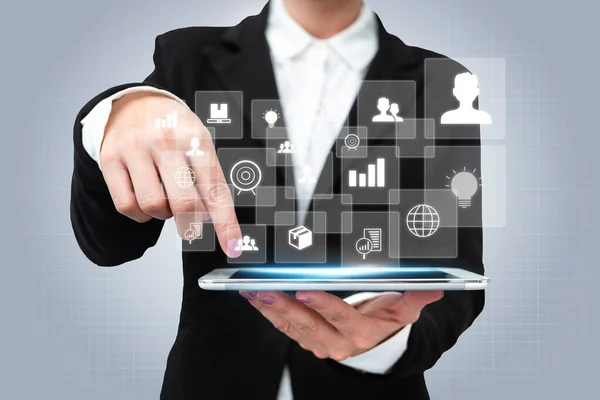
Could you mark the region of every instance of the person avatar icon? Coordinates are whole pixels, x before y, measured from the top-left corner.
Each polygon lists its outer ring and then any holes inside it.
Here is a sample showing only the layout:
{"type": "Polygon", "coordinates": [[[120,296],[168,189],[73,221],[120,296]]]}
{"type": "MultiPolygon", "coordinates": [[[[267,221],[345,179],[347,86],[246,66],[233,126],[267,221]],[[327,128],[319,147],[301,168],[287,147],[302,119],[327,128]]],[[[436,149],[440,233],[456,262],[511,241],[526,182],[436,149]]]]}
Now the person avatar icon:
{"type": "Polygon", "coordinates": [[[389,99],[385,97],[382,97],[378,99],[377,107],[381,114],[376,115],[372,118],[372,122],[395,122],[395,117],[387,113],[390,109],[390,103],[389,99]]]}
{"type": "Polygon", "coordinates": [[[280,144],[280,149],[276,152],[279,153],[288,154],[295,153],[295,148],[293,144],[289,141],[285,141],[284,143],[280,144]]]}
{"type": "Polygon", "coordinates": [[[453,94],[460,103],[459,108],[455,110],[448,111],[441,116],[441,124],[492,124],[491,116],[487,113],[481,110],[477,110],[473,107],[473,103],[480,93],[477,76],[467,72],[456,75],[454,84],[453,94]]]}
{"type": "Polygon", "coordinates": [[[315,183],[316,181],[315,177],[313,175],[312,166],[308,164],[305,164],[302,171],[302,176],[298,179],[298,183],[305,183],[303,184],[311,183],[315,183]]]}
{"type": "Polygon", "coordinates": [[[250,236],[246,235],[242,239],[238,239],[238,242],[236,247],[235,250],[248,251],[258,251],[258,247],[256,247],[255,242],[256,244],[255,240],[250,238],[250,236]]]}
{"type": "Polygon", "coordinates": [[[390,112],[396,122],[403,122],[403,118],[398,115],[398,114],[400,111],[399,105],[396,103],[392,103],[390,107],[390,112]]]}
{"type": "Polygon", "coordinates": [[[186,156],[203,156],[204,152],[199,149],[200,143],[200,139],[197,137],[192,137],[190,143],[191,148],[192,149],[187,152],[186,151],[186,156]]]}

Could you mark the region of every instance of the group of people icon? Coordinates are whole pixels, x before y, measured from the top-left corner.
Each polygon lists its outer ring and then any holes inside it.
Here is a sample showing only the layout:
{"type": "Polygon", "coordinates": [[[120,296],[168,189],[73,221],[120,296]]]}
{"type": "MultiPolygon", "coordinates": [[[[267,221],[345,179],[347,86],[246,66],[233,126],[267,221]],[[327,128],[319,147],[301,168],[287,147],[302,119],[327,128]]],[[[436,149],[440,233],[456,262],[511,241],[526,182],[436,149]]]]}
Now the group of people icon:
{"type": "Polygon", "coordinates": [[[237,245],[234,250],[243,251],[258,251],[259,249],[256,245],[256,240],[247,235],[245,235],[242,239],[238,239],[237,245]]]}
{"type": "Polygon", "coordinates": [[[396,103],[390,103],[389,99],[385,97],[380,97],[378,100],[377,107],[380,113],[376,115],[372,118],[372,122],[377,122],[375,123],[384,122],[402,122],[403,118],[398,115],[400,111],[400,106],[396,103]]]}
{"type": "Polygon", "coordinates": [[[280,147],[277,153],[288,154],[294,153],[296,152],[294,144],[289,141],[285,141],[285,142],[280,144],[280,147]]]}

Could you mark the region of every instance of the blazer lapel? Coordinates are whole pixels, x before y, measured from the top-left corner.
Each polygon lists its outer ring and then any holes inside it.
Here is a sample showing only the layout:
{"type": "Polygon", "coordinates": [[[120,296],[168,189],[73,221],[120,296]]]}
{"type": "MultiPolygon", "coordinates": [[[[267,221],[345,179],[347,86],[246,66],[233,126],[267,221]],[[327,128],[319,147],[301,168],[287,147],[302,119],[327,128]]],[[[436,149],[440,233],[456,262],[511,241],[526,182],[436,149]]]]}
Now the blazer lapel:
{"type": "MultiPolygon", "coordinates": [[[[269,10],[268,2],[260,14],[247,18],[236,26],[229,28],[224,32],[220,45],[205,50],[205,55],[213,66],[214,72],[219,82],[215,82],[218,90],[242,91],[243,95],[244,132],[242,140],[228,141],[223,141],[222,145],[235,145],[235,147],[257,147],[268,148],[269,144],[264,132],[257,134],[252,131],[252,100],[258,99],[271,100],[279,99],[269,47],[266,39],[265,32],[269,10]]],[[[286,166],[277,165],[276,170],[276,186],[282,186],[286,185],[286,166]]],[[[293,173],[293,169],[289,173],[293,173]]]]}
{"type": "MultiPolygon", "coordinates": [[[[252,127],[251,109],[252,99],[279,99],[268,45],[265,35],[265,30],[268,14],[268,3],[258,15],[246,18],[240,24],[225,31],[220,46],[206,49],[205,53],[212,65],[222,87],[226,90],[239,91],[243,92],[243,112],[246,125],[249,129],[244,131],[244,140],[251,139],[253,135],[249,132],[252,127]]],[[[264,144],[267,140],[261,139],[255,139],[264,144]]]]}

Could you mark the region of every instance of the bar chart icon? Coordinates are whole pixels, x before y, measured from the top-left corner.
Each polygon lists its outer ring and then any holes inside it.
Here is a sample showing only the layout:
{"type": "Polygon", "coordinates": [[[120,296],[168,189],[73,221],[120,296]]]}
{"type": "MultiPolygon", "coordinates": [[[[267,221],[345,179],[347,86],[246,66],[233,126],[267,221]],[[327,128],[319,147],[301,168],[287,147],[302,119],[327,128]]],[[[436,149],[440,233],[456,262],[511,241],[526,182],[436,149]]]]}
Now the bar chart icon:
{"type": "Polygon", "coordinates": [[[173,111],[167,115],[166,118],[157,118],[156,117],[155,124],[157,128],[176,128],[177,126],[178,119],[177,118],[177,111],[173,111]]]}
{"type": "Polygon", "coordinates": [[[385,158],[377,158],[375,164],[368,164],[366,173],[360,173],[356,170],[348,170],[348,187],[386,187],[385,166],[385,158]]]}

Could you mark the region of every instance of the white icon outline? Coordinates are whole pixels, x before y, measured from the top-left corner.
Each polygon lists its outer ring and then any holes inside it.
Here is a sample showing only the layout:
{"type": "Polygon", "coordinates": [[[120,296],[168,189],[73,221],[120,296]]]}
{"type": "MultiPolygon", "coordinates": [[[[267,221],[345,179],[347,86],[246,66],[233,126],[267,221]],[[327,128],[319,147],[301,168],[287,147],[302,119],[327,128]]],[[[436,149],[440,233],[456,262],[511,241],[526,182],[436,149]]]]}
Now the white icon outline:
{"type": "Polygon", "coordinates": [[[309,164],[305,164],[302,168],[302,174],[298,179],[298,183],[303,184],[317,183],[317,179],[314,175],[313,171],[313,167],[309,164]]]}
{"type": "Polygon", "coordinates": [[[358,151],[357,149],[360,144],[360,137],[356,134],[350,133],[349,132],[344,139],[344,144],[348,150],[351,150],[358,151]]]}
{"type": "Polygon", "coordinates": [[[293,228],[288,231],[288,244],[292,247],[298,250],[302,250],[312,246],[313,242],[313,232],[309,229],[302,225],[297,227],[293,228]]]}
{"type": "Polygon", "coordinates": [[[161,128],[172,129],[177,128],[178,122],[178,116],[177,111],[172,111],[172,112],[166,115],[165,118],[161,118],[157,117],[155,120],[155,127],[157,128],[161,128]]]}
{"type": "Polygon", "coordinates": [[[363,228],[363,236],[356,241],[355,246],[356,251],[361,255],[363,260],[365,260],[367,255],[373,252],[382,252],[382,228],[363,228]]]}
{"type": "Polygon", "coordinates": [[[204,152],[203,151],[199,149],[200,145],[200,138],[198,137],[192,137],[190,140],[190,145],[191,149],[190,150],[186,152],[186,156],[192,156],[194,157],[199,156],[203,156],[204,152]]]}
{"type": "Polygon", "coordinates": [[[210,117],[206,121],[207,123],[212,124],[229,124],[233,121],[228,117],[229,108],[227,103],[212,103],[209,105],[210,109],[210,117]]]}
{"type": "Polygon", "coordinates": [[[433,236],[439,228],[441,224],[441,219],[437,210],[433,207],[427,204],[418,204],[411,208],[407,214],[405,220],[406,226],[411,234],[421,239],[433,236]],[[424,216],[432,216],[431,220],[426,220],[424,216]],[[416,227],[415,223],[421,223],[422,227],[416,227]],[[426,209],[427,213],[420,211],[421,208],[426,209]],[[428,223],[432,224],[428,228],[424,225],[428,223]],[[417,215],[423,217],[419,220],[416,219],[417,215]]]}
{"type": "Polygon", "coordinates": [[[398,103],[390,103],[389,98],[385,97],[379,97],[377,103],[377,108],[380,113],[373,116],[371,121],[374,123],[388,123],[403,122],[403,118],[397,114],[401,111],[398,103]]]}
{"type": "Polygon", "coordinates": [[[479,81],[477,76],[466,71],[455,76],[454,82],[453,95],[459,102],[459,108],[447,111],[442,116],[440,122],[443,125],[461,124],[470,125],[476,124],[485,125],[492,124],[492,118],[487,112],[473,108],[474,101],[478,98],[480,94],[479,81]]]}
{"type": "Polygon", "coordinates": [[[478,169],[475,169],[471,172],[467,171],[465,166],[461,172],[452,171],[454,175],[452,177],[446,176],[446,179],[450,180],[450,183],[444,186],[451,188],[451,189],[454,194],[458,199],[458,207],[465,209],[471,207],[472,197],[478,192],[478,187],[482,186],[481,181],[481,177],[477,178],[475,175],[478,169]]]}
{"type": "MultiPolygon", "coordinates": [[[[255,195],[256,195],[255,189],[260,185],[262,178],[262,172],[259,166],[254,162],[250,160],[242,160],[234,164],[230,171],[230,180],[232,184],[238,191],[237,196],[243,192],[250,192],[255,195]],[[250,173],[252,179],[249,184],[245,184],[239,179],[241,178],[237,175],[241,172],[242,173],[250,173]],[[247,165],[246,169],[242,171],[242,167],[239,167],[247,165]],[[243,187],[244,185],[248,185],[248,187],[243,187]]],[[[247,181],[248,178],[240,177],[247,181]]]]}
{"type": "Polygon", "coordinates": [[[279,154],[291,154],[296,153],[295,145],[291,142],[287,140],[279,144],[279,150],[277,150],[278,155],[279,154]]]}
{"type": "Polygon", "coordinates": [[[268,109],[270,110],[266,110],[263,114],[263,118],[267,123],[269,128],[274,128],[277,121],[279,120],[280,116],[279,112],[275,109],[268,109]]]}
{"type": "Polygon", "coordinates": [[[184,238],[189,241],[189,244],[192,244],[193,241],[198,239],[202,239],[203,237],[203,223],[199,222],[192,222],[194,223],[190,223],[190,227],[184,234],[184,238]]]}
{"type": "Polygon", "coordinates": [[[242,239],[238,239],[237,247],[236,245],[235,250],[244,252],[245,251],[259,251],[259,249],[256,245],[256,240],[248,235],[244,235],[242,239]]]}
{"type": "Polygon", "coordinates": [[[361,173],[354,169],[348,171],[347,179],[348,179],[347,183],[348,187],[355,188],[372,188],[376,187],[381,188],[386,188],[386,159],[382,157],[378,157],[374,164],[367,164],[367,172],[361,173]]]}
{"type": "Polygon", "coordinates": [[[174,178],[176,185],[181,188],[188,188],[194,185],[196,178],[195,172],[191,168],[186,166],[182,166],[175,171],[174,178]],[[186,178],[185,180],[182,178],[186,178]]]}

